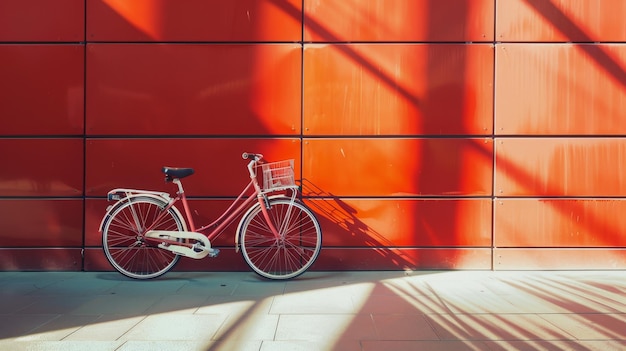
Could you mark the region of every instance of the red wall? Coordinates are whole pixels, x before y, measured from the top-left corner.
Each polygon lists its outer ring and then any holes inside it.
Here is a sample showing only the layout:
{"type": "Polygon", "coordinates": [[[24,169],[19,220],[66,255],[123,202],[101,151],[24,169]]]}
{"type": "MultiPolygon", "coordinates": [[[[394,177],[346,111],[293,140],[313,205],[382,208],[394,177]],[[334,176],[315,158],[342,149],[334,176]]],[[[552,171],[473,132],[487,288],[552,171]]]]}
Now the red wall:
{"type": "MultiPolygon", "coordinates": [[[[324,232],[324,249],[314,269],[626,269],[626,187],[626,122],[626,30],[622,18],[626,5],[622,0],[255,0],[222,1],[186,0],[1,0],[0,13],[0,270],[108,270],[97,228],[106,207],[105,193],[116,186],[170,190],[158,170],[164,165],[195,167],[198,172],[185,183],[204,224],[220,212],[246,179],[241,151],[263,152],[269,159],[294,158],[306,200],[319,216],[324,232]]],[[[196,261],[183,259],[180,270],[246,270],[243,260],[233,251],[232,228],[214,244],[223,248],[219,259],[196,261]]]]}

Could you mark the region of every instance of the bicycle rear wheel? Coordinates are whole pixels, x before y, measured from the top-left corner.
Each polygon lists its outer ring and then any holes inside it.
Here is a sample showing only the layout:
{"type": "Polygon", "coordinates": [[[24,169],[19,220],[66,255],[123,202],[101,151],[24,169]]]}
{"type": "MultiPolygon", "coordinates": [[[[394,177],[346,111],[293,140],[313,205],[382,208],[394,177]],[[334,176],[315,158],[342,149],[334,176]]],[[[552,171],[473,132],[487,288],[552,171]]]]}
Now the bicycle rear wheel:
{"type": "Polygon", "coordinates": [[[105,221],[102,232],[103,248],[107,259],[115,269],[124,275],[136,279],[148,279],[157,277],[172,269],[179,260],[180,256],[158,247],[156,243],[145,239],[144,235],[147,227],[153,230],[181,231],[185,230],[184,222],[173,209],[169,208],[165,214],[163,211],[167,204],[165,201],[150,197],[136,197],[128,200],[112,210],[105,221]]]}
{"type": "Polygon", "coordinates": [[[268,213],[271,221],[279,233],[279,238],[275,237],[266,221],[260,205],[256,206],[243,220],[240,233],[241,239],[241,247],[244,259],[254,272],[268,279],[288,279],[293,278],[305,272],[314,262],[321,251],[322,235],[320,225],[313,213],[302,203],[298,201],[293,202],[288,198],[269,199],[270,207],[268,213]]]}

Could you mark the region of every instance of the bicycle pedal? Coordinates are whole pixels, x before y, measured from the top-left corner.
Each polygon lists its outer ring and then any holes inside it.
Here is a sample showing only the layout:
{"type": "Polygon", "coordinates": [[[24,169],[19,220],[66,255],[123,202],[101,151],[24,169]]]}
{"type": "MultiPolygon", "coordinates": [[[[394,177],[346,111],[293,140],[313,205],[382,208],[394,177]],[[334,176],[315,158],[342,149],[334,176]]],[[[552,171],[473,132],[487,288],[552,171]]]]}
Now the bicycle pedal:
{"type": "Polygon", "coordinates": [[[209,251],[208,256],[212,258],[214,258],[218,256],[220,251],[219,249],[211,248],[209,251]]]}

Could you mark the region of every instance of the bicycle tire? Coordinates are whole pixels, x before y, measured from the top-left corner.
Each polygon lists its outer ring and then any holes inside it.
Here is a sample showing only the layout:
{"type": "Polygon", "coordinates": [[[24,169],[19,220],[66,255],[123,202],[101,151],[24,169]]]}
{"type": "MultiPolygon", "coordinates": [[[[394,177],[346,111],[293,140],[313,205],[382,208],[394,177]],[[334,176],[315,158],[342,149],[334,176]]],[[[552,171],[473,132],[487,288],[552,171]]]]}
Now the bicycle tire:
{"type": "Polygon", "coordinates": [[[102,235],[103,248],[106,258],[117,271],[126,276],[135,279],[151,279],[163,275],[174,267],[179,260],[180,256],[169,251],[162,249],[148,241],[144,240],[145,228],[149,226],[154,230],[170,230],[181,231],[185,230],[185,223],[172,208],[168,209],[167,214],[157,224],[153,226],[155,218],[163,211],[167,204],[164,200],[151,197],[136,197],[123,200],[111,210],[103,226],[102,235]]]}
{"type": "Polygon", "coordinates": [[[288,198],[274,198],[269,200],[268,215],[282,238],[276,238],[267,223],[262,211],[260,203],[255,206],[242,221],[241,229],[239,233],[242,253],[246,262],[254,272],[265,278],[276,280],[282,280],[294,278],[305,272],[316,260],[321,250],[322,238],[321,228],[317,219],[310,209],[300,201],[293,201],[288,198]],[[288,217],[289,207],[292,212],[288,217]]]}

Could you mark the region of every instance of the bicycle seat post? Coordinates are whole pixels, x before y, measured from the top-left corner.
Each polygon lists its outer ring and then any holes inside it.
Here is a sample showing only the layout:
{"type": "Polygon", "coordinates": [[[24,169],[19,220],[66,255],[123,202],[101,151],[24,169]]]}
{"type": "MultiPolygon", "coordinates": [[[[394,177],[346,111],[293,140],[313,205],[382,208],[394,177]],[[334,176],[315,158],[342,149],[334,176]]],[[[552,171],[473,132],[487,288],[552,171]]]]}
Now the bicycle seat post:
{"type": "Polygon", "coordinates": [[[183,205],[184,210],[187,221],[191,231],[195,233],[196,229],[195,224],[191,215],[191,211],[185,194],[184,191],[181,180],[179,178],[175,178],[171,181],[178,186],[178,191],[177,193],[180,198],[183,205]]]}
{"type": "Polygon", "coordinates": [[[178,189],[178,192],[176,192],[180,195],[182,195],[184,194],[184,190],[182,184],[182,183],[179,178],[174,178],[172,181],[173,183],[177,185],[178,189]]]}

